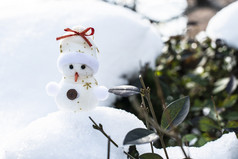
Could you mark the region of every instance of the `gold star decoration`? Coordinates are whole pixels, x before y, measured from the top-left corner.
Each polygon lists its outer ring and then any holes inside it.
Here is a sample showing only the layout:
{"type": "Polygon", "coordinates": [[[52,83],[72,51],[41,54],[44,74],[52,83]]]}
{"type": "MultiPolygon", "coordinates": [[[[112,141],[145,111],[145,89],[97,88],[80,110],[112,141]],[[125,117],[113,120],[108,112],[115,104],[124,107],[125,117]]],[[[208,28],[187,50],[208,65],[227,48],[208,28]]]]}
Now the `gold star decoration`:
{"type": "Polygon", "coordinates": [[[97,47],[96,49],[99,54],[100,52],[98,48],[97,47]]]}
{"type": "Polygon", "coordinates": [[[95,80],[95,84],[98,85],[98,83],[96,79],[93,80],[95,80]]]}
{"type": "Polygon", "coordinates": [[[91,84],[93,83],[90,82],[88,83],[87,81],[83,86],[84,88],[85,86],[88,91],[88,88],[91,88],[91,84]]]}
{"type": "Polygon", "coordinates": [[[60,45],[60,53],[62,53],[63,52],[62,47],[62,45],[60,45]]]}

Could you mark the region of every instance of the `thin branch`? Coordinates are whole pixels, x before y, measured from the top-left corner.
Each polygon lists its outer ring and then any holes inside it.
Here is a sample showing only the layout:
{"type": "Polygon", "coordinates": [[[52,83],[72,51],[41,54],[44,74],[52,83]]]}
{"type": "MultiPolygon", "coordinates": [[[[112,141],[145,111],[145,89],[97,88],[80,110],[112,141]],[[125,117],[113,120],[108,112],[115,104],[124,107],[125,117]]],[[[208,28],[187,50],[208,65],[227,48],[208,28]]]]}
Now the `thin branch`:
{"type": "MultiPolygon", "coordinates": [[[[119,146],[111,139],[109,135],[107,135],[105,131],[104,132],[102,124],[100,124],[98,125],[89,115],[89,119],[93,122],[94,125],[93,126],[94,129],[98,130],[112,143],[118,148],[119,146]]],[[[125,151],[122,152],[127,155],[130,159],[136,159],[134,157],[129,154],[125,151]]]]}
{"type": "Polygon", "coordinates": [[[154,110],[152,103],[150,99],[150,88],[148,87],[146,88],[145,84],[141,75],[139,75],[139,78],[143,88],[141,90],[142,95],[145,96],[146,99],[149,105],[150,111],[154,120],[158,123],[154,110]]]}
{"type": "MultiPolygon", "coordinates": [[[[154,81],[155,79],[156,89],[157,87],[156,91],[157,89],[157,94],[159,98],[161,101],[163,108],[163,110],[165,110],[167,106],[166,106],[164,97],[163,93],[159,80],[159,78],[155,76],[154,81]]],[[[164,111],[165,115],[166,118],[169,123],[171,123],[171,126],[169,126],[173,128],[170,130],[174,130],[175,128],[173,124],[172,125],[172,121],[170,115],[169,116],[168,111],[164,111]]]]}
{"type": "Polygon", "coordinates": [[[185,159],[189,159],[189,158],[186,153],[183,147],[182,141],[181,138],[180,139],[177,135],[176,140],[178,143],[185,157],[185,159]]]}
{"type": "MultiPolygon", "coordinates": [[[[153,120],[152,121],[150,117],[145,117],[145,118],[149,123],[150,124],[157,130],[159,137],[160,140],[165,153],[167,159],[169,158],[168,155],[165,144],[163,139],[163,135],[165,134],[171,137],[174,137],[181,148],[184,154],[185,158],[189,158],[188,157],[183,147],[181,138],[176,134],[173,132],[170,133],[162,129],[159,125],[154,111],[150,96],[150,91],[149,87],[146,88],[145,84],[141,75],[140,74],[139,78],[141,82],[143,89],[141,89],[142,98],[143,97],[145,97],[149,105],[150,110],[153,118],[153,120]]],[[[162,103],[164,109],[166,108],[165,103],[163,97],[162,91],[160,85],[156,79],[157,83],[157,87],[159,87],[160,91],[161,92],[159,92],[162,103]]],[[[171,121],[170,118],[169,114],[166,114],[166,116],[168,119],[168,121],[171,121]]],[[[148,116],[148,113],[147,114],[148,116]]]]}
{"type": "MultiPolygon", "coordinates": [[[[144,102],[144,97],[145,97],[149,105],[150,111],[155,122],[155,124],[156,122],[158,127],[159,127],[157,119],[155,113],[150,97],[150,88],[148,87],[146,88],[145,84],[141,75],[139,75],[139,78],[143,88],[141,90],[142,102],[144,102]]],[[[160,141],[162,145],[164,151],[167,159],[169,159],[165,144],[163,138],[163,134],[162,132],[157,130],[157,132],[159,136],[160,141]]],[[[148,122],[148,117],[146,117],[145,118],[148,122]]],[[[147,113],[146,113],[147,115],[149,114],[147,113]]]]}
{"type": "Polygon", "coordinates": [[[100,131],[102,133],[103,133],[104,136],[108,138],[109,141],[113,143],[116,147],[120,147],[110,138],[111,137],[107,135],[103,129],[102,125],[101,124],[97,125],[97,123],[90,117],[88,118],[94,123],[93,128],[100,131]]]}
{"type": "Polygon", "coordinates": [[[156,89],[157,87],[156,91],[157,89],[157,94],[159,98],[161,101],[163,108],[164,111],[166,107],[166,106],[164,97],[162,89],[160,84],[159,79],[158,77],[153,78],[155,79],[156,89]]]}
{"type": "MultiPolygon", "coordinates": [[[[145,119],[147,129],[149,129],[149,124],[146,118],[146,114],[148,113],[147,110],[147,106],[146,108],[145,103],[143,95],[141,93],[141,99],[142,101],[141,106],[143,109],[143,115],[145,119]]],[[[152,153],[154,153],[153,145],[151,141],[150,144],[152,153]]]]}
{"type": "Polygon", "coordinates": [[[110,159],[110,143],[111,143],[109,139],[108,138],[108,142],[107,149],[108,147],[107,155],[107,159],[110,159]]]}
{"type": "Polygon", "coordinates": [[[213,104],[214,108],[214,112],[215,111],[218,124],[218,125],[220,129],[221,132],[222,128],[220,124],[220,121],[218,112],[216,108],[215,100],[214,99],[212,95],[211,97],[213,104]]]}

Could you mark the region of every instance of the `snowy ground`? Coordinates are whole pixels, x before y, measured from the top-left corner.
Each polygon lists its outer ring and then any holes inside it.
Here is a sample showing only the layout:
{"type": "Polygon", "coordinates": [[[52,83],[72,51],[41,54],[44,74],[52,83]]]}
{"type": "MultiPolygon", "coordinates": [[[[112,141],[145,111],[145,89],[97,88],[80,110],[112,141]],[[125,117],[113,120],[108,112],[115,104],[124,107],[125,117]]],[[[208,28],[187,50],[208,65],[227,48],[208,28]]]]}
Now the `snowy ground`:
{"type": "MultiPolygon", "coordinates": [[[[9,136],[3,140],[1,140],[4,146],[0,147],[0,159],[7,159],[50,159],[54,158],[61,159],[75,159],[79,157],[81,158],[94,159],[102,159],[107,157],[107,140],[102,133],[92,128],[93,123],[88,119],[89,115],[97,124],[101,123],[105,132],[120,146],[117,148],[113,145],[111,145],[111,159],[126,159],[126,155],[122,153],[123,149],[127,151],[129,147],[123,147],[122,143],[125,136],[129,131],[135,128],[145,128],[144,124],[133,115],[124,111],[106,107],[99,107],[92,111],[75,113],[73,112],[56,112],[32,122],[29,126],[20,131],[15,134],[9,136]]],[[[219,140],[210,142],[199,148],[193,147],[185,147],[185,150],[190,157],[194,159],[237,159],[238,155],[238,141],[235,133],[224,134],[219,140]]],[[[181,147],[169,147],[167,148],[170,159],[180,159],[185,158],[180,148],[181,147]]],[[[150,144],[142,145],[136,147],[140,154],[151,152],[150,151],[150,144]]],[[[163,148],[155,151],[165,158],[163,148]]]]}
{"type": "MultiPolygon", "coordinates": [[[[228,133],[230,134],[225,134],[220,138],[215,141],[208,142],[208,143],[203,146],[199,148],[195,147],[185,147],[185,151],[189,154],[192,159],[237,159],[238,157],[238,140],[235,134],[236,133],[228,133]]],[[[171,147],[167,148],[170,159],[173,159],[184,158],[184,156],[180,148],[181,147],[171,147]]],[[[163,149],[159,150],[159,155],[160,153],[162,157],[166,157],[165,156],[163,153],[163,149]]]]}
{"type": "MultiPolygon", "coordinates": [[[[89,120],[89,115],[97,124],[101,123],[105,132],[118,144],[119,148],[117,148],[111,143],[111,159],[125,159],[128,157],[123,153],[123,149],[128,152],[128,146],[123,147],[122,145],[125,135],[131,130],[138,127],[145,128],[144,124],[133,115],[124,111],[106,107],[99,107],[93,111],[73,113],[75,112],[58,112],[52,113],[31,123],[29,126],[13,135],[1,141],[4,143],[0,150],[0,159],[53,159],[51,158],[59,159],[76,159],[80,158],[85,159],[103,159],[107,157],[107,139],[103,134],[92,127],[93,123],[89,120]]],[[[147,144],[138,147],[138,151],[145,152],[149,150],[150,146],[147,144]]]]}

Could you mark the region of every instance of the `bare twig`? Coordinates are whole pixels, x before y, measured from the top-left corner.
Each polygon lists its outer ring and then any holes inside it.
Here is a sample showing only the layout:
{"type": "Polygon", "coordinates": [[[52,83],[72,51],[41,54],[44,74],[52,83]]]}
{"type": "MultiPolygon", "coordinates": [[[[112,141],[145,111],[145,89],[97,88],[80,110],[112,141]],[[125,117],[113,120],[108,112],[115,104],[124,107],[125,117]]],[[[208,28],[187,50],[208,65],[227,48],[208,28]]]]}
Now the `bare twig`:
{"type": "MultiPolygon", "coordinates": [[[[188,157],[183,147],[181,138],[173,131],[169,132],[161,128],[158,123],[153,107],[150,96],[150,91],[149,87],[146,88],[145,84],[141,75],[140,74],[139,78],[141,82],[142,86],[141,92],[142,100],[142,104],[144,104],[143,97],[145,97],[149,105],[150,111],[152,115],[153,119],[150,118],[152,117],[149,117],[148,113],[146,113],[145,120],[147,120],[149,124],[153,126],[156,130],[159,136],[159,138],[165,153],[167,159],[169,158],[168,155],[165,144],[163,138],[164,134],[165,134],[176,139],[177,142],[181,148],[181,149],[184,154],[185,158],[189,158],[188,157]]],[[[162,90],[158,81],[156,79],[156,85],[158,89],[157,90],[158,95],[161,100],[163,107],[164,111],[166,107],[164,99],[162,90]]],[[[171,121],[169,114],[166,114],[166,117],[168,121],[171,121]]]]}
{"type": "Polygon", "coordinates": [[[108,138],[108,147],[107,145],[108,150],[107,153],[108,151],[107,155],[107,159],[110,159],[110,140],[108,138]]]}
{"type": "Polygon", "coordinates": [[[103,126],[101,124],[97,125],[97,123],[90,117],[88,118],[94,123],[93,128],[100,131],[102,133],[103,133],[104,136],[108,138],[109,141],[113,143],[116,147],[120,147],[110,138],[111,137],[107,135],[103,129],[103,126]]]}
{"type": "Polygon", "coordinates": [[[176,139],[176,140],[178,143],[185,157],[185,159],[189,159],[189,158],[186,153],[183,147],[182,140],[181,138],[177,136],[176,139]]]}
{"type": "Polygon", "coordinates": [[[150,111],[154,120],[158,123],[154,110],[152,103],[150,99],[150,89],[148,86],[146,89],[146,87],[143,80],[142,76],[140,74],[139,78],[143,88],[141,90],[142,97],[143,95],[146,99],[149,105],[150,111]]]}
{"type": "Polygon", "coordinates": [[[221,132],[222,128],[220,124],[219,114],[216,108],[215,100],[214,99],[212,95],[211,97],[213,104],[214,108],[214,112],[215,111],[218,124],[218,125],[220,129],[221,132]]]}
{"type": "MultiPolygon", "coordinates": [[[[149,129],[149,124],[147,118],[146,120],[146,115],[148,112],[147,111],[147,107],[146,109],[144,98],[142,94],[141,93],[142,104],[141,102],[141,106],[143,109],[143,113],[144,111],[143,115],[145,119],[147,129],[149,129]]],[[[150,144],[152,153],[154,153],[153,145],[151,141],[150,144]]]]}
{"type": "Polygon", "coordinates": [[[159,98],[161,101],[163,108],[164,111],[166,107],[166,106],[164,97],[162,89],[159,81],[158,77],[155,77],[155,82],[157,90],[156,88],[157,92],[157,94],[159,98]]]}
{"type": "MultiPolygon", "coordinates": [[[[150,99],[150,88],[148,87],[146,88],[145,84],[141,75],[139,75],[139,78],[143,88],[141,90],[142,102],[144,102],[144,97],[145,97],[149,105],[150,111],[152,115],[153,119],[159,128],[158,123],[155,113],[152,103],[150,99]]],[[[167,159],[169,159],[165,144],[163,138],[163,133],[160,133],[162,132],[157,130],[157,132],[159,136],[160,141],[162,145],[164,151],[167,159]]],[[[148,120],[148,118],[144,118],[147,120],[148,120]]]]}
{"type": "MultiPolygon", "coordinates": [[[[100,131],[108,140],[109,141],[114,144],[114,147],[115,145],[118,149],[119,146],[111,139],[109,135],[107,135],[105,131],[104,132],[102,124],[100,124],[98,125],[89,115],[89,119],[93,122],[93,125],[94,123],[93,128],[100,131]]],[[[125,151],[122,152],[127,155],[130,159],[136,159],[134,157],[129,154],[125,151]]]]}

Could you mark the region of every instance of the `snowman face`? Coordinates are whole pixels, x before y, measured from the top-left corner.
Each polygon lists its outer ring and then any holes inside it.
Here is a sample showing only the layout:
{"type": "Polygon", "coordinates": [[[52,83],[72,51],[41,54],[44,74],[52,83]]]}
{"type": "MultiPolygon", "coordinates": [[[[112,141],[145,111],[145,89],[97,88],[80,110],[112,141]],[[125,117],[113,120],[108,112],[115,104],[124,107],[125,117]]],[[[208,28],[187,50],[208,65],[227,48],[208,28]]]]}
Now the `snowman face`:
{"type": "Polygon", "coordinates": [[[88,66],[84,64],[66,64],[68,65],[64,65],[62,68],[62,71],[63,75],[67,77],[71,77],[75,78],[76,76],[76,75],[80,78],[84,78],[88,76],[92,76],[93,74],[93,70],[88,66]]]}

